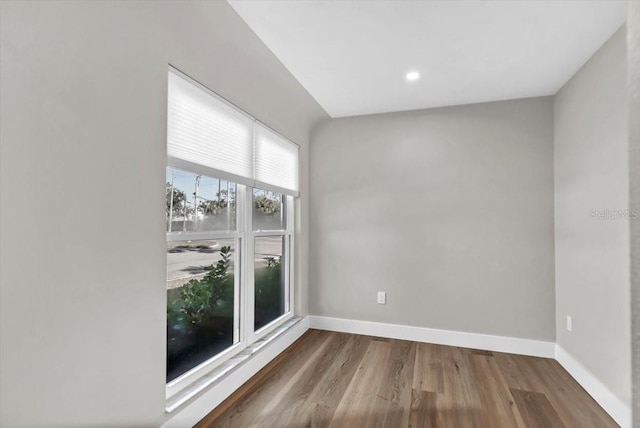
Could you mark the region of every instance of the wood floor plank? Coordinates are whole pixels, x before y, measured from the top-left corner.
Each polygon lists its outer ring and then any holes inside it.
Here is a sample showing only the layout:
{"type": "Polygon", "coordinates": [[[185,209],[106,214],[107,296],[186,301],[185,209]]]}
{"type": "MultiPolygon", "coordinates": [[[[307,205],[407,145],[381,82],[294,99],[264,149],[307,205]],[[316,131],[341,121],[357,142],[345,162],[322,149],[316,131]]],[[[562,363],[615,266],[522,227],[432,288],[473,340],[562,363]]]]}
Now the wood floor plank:
{"type": "Polygon", "coordinates": [[[480,412],[483,426],[499,428],[526,427],[517,409],[509,388],[500,371],[500,370],[493,357],[475,353],[470,351],[469,356],[477,384],[478,392],[482,406],[482,412],[480,412]]]}
{"type": "Polygon", "coordinates": [[[310,365],[299,381],[286,391],[286,395],[279,401],[281,405],[276,408],[268,418],[264,418],[261,423],[266,426],[281,426],[310,425],[309,414],[309,405],[315,402],[326,387],[326,381],[335,379],[336,360],[345,356],[345,347],[347,356],[353,355],[354,348],[347,345],[353,341],[353,336],[342,333],[334,333],[333,338],[316,363],[310,365]]]}
{"type": "Polygon", "coordinates": [[[411,428],[438,428],[443,426],[440,416],[441,414],[437,407],[437,393],[427,391],[412,389],[410,413],[410,421],[408,426],[411,428]]]}
{"type": "Polygon", "coordinates": [[[462,348],[315,330],[310,330],[200,422],[197,428],[214,427],[287,427],[296,428],[319,427],[383,427],[498,428],[505,427],[544,428],[606,428],[618,426],[555,360],[462,348]]]}
{"type": "Polygon", "coordinates": [[[511,393],[522,417],[524,424],[527,428],[566,428],[564,424],[555,410],[545,395],[540,393],[515,389],[511,389],[511,393]]]}
{"type": "Polygon", "coordinates": [[[351,335],[351,337],[347,345],[336,359],[332,368],[326,375],[323,382],[321,382],[308,401],[307,406],[308,411],[298,416],[298,426],[311,427],[325,427],[329,425],[334,414],[361,362],[371,342],[371,337],[351,335]]]}
{"type": "Polygon", "coordinates": [[[438,395],[436,405],[442,417],[442,425],[447,428],[470,427],[483,427],[481,418],[482,404],[477,389],[477,383],[467,356],[465,349],[456,347],[442,346],[440,349],[443,366],[444,394],[438,395]]]}
{"type": "Polygon", "coordinates": [[[348,336],[340,333],[333,333],[326,345],[308,359],[304,366],[299,369],[299,376],[292,377],[282,390],[272,400],[271,405],[266,406],[257,418],[260,424],[266,426],[291,426],[297,410],[304,405],[312,392],[322,381],[324,376],[336,357],[348,341],[348,336]]]}
{"type": "Polygon", "coordinates": [[[283,360],[276,370],[272,370],[271,375],[253,388],[245,397],[232,407],[219,418],[215,420],[212,426],[221,427],[250,427],[264,408],[272,402],[274,396],[285,387],[291,378],[309,359],[312,354],[330,338],[330,334],[317,331],[311,331],[302,345],[298,347],[283,360]]]}
{"type": "Polygon", "coordinates": [[[413,342],[398,340],[393,340],[391,352],[386,369],[387,373],[378,392],[378,396],[386,401],[381,409],[380,418],[371,426],[380,427],[406,427],[409,422],[411,403],[411,386],[413,381],[415,365],[415,359],[417,343],[413,342]]]}
{"type": "Polygon", "coordinates": [[[384,377],[384,373],[380,368],[387,364],[391,349],[391,342],[371,341],[365,354],[334,414],[329,427],[355,427],[368,426],[376,417],[375,413],[382,399],[377,394],[384,377]]]}
{"type": "Polygon", "coordinates": [[[313,340],[317,337],[318,331],[308,330],[295,342],[286,349],[237,390],[196,424],[194,428],[205,428],[211,426],[214,422],[219,425],[223,415],[227,417],[241,406],[240,401],[247,402],[250,395],[256,393],[261,386],[267,382],[280,371],[293,352],[298,353],[298,349],[307,345],[315,345],[313,340]],[[279,371],[273,371],[277,367],[279,371]]]}
{"type": "Polygon", "coordinates": [[[531,378],[537,380],[539,389],[549,398],[557,412],[566,426],[579,426],[583,428],[607,428],[619,427],[616,423],[557,361],[551,359],[535,358],[530,357],[523,363],[529,365],[536,376],[531,378]]]}
{"type": "Polygon", "coordinates": [[[417,343],[416,356],[414,376],[412,386],[413,389],[431,392],[444,393],[443,365],[441,356],[442,346],[423,343],[417,343]]]}
{"type": "Polygon", "coordinates": [[[502,374],[505,381],[510,388],[538,392],[542,392],[536,390],[536,383],[532,382],[532,378],[538,376],[538,374],[530,370],[528,365],[523,364],[523,359],[527,357],[510,354],[499,353],[495,353],[494,358],[502,374]]]}

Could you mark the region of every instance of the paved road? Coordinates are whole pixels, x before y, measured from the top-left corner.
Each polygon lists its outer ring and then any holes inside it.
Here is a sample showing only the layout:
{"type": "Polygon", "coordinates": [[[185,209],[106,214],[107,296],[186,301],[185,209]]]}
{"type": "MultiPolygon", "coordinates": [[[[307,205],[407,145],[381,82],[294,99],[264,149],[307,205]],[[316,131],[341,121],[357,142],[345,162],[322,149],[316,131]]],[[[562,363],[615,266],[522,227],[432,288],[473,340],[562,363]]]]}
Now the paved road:
{"type": "MultiPolygon", "coordinates": [[[[205,273],[204,267],[217,263],[220,258],[219,248],[225,245],[232,245],[233,240],[221,240],[219,241],[211,241],[193,242],[187,247],[182,243],[177,243],[170,248],[167,258],[167,277],[169,281],[199,275],[205,273]],[[203,246],[199,249],[197,245],[203,246]]],[[[277,236],[275,237],[261,237],[257,239],[255,249],[257,262],[263,265],[265,258],[281,255],[282,251],[282,238],[277,236]]]]}

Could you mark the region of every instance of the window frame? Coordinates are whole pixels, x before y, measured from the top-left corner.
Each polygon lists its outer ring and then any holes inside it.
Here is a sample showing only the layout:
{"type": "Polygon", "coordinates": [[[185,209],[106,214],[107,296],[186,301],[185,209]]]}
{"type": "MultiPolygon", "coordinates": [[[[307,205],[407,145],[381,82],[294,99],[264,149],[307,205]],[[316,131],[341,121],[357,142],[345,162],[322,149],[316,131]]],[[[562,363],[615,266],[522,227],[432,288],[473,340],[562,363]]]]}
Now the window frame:
{"type": "MultiPolygon", "coordinates": [[[[245,255],[243,250],[245,246],[242,228],[246,207],[237,201],[245,196],[246,186],[234,182],[236,186],[236,214],[235,231],[186,231],[166,232],[166,242],[193,241],[224,239],[234,241],[234,331],[233,344],[229,347],[190,369],[166,384],[166,399],[170,398],[187,387],[205,374],[245,349],[247,345],[246,339],[243,333],[241,312],[242,302],[242,266],[245,255]]],[[[176,165],[169,159],[167,163],[167,168],[179,169],[184,172],[201,175],[220,180],[227,180],[217,176],[215,171],[208,171],[208,168],[201,166],[192,169],[182,161],[176,165]]]]}
{"type": "Polygon", "coordinates": [[[294,276],[295,235],[294,231],[295,215],[295,196],[282,194],[284,205],[284,228],[275,230],[253,230],[253,192],[256,188],[239,183],[231,177],[225,177],[218,171],[199,165],[169,157],[167,163],[167,167],[216,179],[234,182],[236,186],[236,214],[235,231],[186,231],[166,232],[166,242],[207,240],[216,239],[234,239],[234,344],[187,371],[166,384],[166,399],[170,399],[209,372],[222,364],[293,317],[295,306],[294,292],[295,288],[294,276]],[[259,329],[254,331],[255,299],[254,252],[255,238],[262,236],[285,236],[282,261],[284,265],[285,283],[285,309],[283,314],[259,329]]]}
{"type": "Polygon", "coordinates": [[[252,218],[253,208],[253,189],[265,190],[264,189],[251,187],[245,196],[247,200],[247,207],[251,207],[245,228],[247,232],[247,245],[250,257],[246,258],[247,264],[246,275],[248,283],[246,289],[247,307],[245,322],[249,343],[253,343],[265,336],[285,322],[293,317],[294,313],[293,255],[294,247],[294,197],[289,195],[281,194],[283,201],[284,228],[271,230],[254,230],[252,218]],[[259,329],[254,330],[255,312],[255,237],[280,236],[286,237],[281,263],[284,263],[285,285],[285,308],[284,313],[259,329]]]}

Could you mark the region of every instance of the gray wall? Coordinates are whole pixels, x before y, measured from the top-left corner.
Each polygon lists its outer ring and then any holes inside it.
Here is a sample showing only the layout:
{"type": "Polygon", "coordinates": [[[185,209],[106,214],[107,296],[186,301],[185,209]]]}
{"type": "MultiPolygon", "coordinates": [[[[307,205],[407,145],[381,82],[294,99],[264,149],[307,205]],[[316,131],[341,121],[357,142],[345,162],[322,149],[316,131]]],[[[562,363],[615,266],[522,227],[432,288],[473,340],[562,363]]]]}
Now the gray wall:
{"type": "Polygon", "coordinates": [[[552,98],[548,97],[349,118],[326,121],[314,131],[311,148],[311,217],[310,314],[551,341],[555,338],[553,214],[553,145],[552,98]],[[376,291],[387,291],[387,305],[376,305],[376,291]]]}
{"type": "Polygon", "coordinates": [[[0,303],[0,368],[1,426],[84,426],[157,426],[164,418],[165,292],[166,259],[164,224],[167,63],[171,63],[301,145],[302,181],[299,223],[297,295],[302,313],[306,312],[307,292],[308,143],[310,126],[326,114],[225,2],[0,2],[1,53],[1,112],[0,303]]]}
{"type": "Polygon", "coordinates": [[[608,214],[605,210],[629,210],[629,171],[625,28],[623,27],[605,44],[557,94],[554,100],[554,122],[556,273],[557,342],[586,367],[626,404],[630,406],[630,288],[629,219],[608,214]],[[573,332],[566,330],[566,315],[573,316],[573,332]]]}
{"type": "MultiPolygon", "coordinates": [[[[640,2],[633,0],[627,0],[627,71],[629,112],[630,176],[630,208],[640,212],[640,2]]],[[[640,221],[634,221],[630,223],[631,233],[631,276],[632,310],[632,355],[633,387],[632,400],[633,422],[635,427],[640,427],[640,221]]]]}

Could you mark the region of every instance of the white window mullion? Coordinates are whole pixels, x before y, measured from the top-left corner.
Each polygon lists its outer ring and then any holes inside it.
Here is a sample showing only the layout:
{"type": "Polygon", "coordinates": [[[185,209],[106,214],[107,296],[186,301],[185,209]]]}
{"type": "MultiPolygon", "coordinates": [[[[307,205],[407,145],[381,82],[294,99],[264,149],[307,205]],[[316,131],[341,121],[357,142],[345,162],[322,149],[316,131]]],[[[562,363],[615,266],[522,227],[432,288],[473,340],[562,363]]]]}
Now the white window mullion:
{"type": "Polygon", "coordinates": [[[290,312],[290,301],[291,279],[291,266],[290,262],[291,258],[291,236],[285,234],[284,239],[284,251],[282,263],[284,267],[283,272],[285,276],[284,305],[284,313],[286,314],[290,312]]]}
{"type": "Polygon", "coordinates": [[[253,189],[247,187],[243,196],[244,208],[244,218],[243,227],[245,239],[246,254],[244,267],[245,267],[243,276],[245,280],[243,290],[246,297],[242,300],[245,304],[243,309],[245,322],[243,329],[248,344],[255,341],[254,327],[255,289],[255,277],[254,273],[255,253],[255,249],[254,234],[252,230],[253,216],[253,189]]]}
{"type": "Polygon", "coordinates": [[[286,196],[286,226],[289,236],[289,252],[287,258],[289,265],[287,269],[288,277],[288,284],[287,288],[288,296],[287,300],[288,304],[287,312],[293,313],[295,306],[294,301],[295,295],[295,259],[296,261],[295,254],[295,213],[294,198],[291,196],[286,196]]]}
{"type": "Polygon", "coordinates": [[[281,230],[266,230],[252,231],[253,236],[256,237],[272,236],[289,235],[290,233],[287,229],[283,229],[281,230]]]}
{"type": "Polygon", "coordinates": [[[248,252],[246,234],[246,221],[247,211],[245,202],[247,190],[247,187],[243,185],[237,185],[236,192],[237,228],[239,235],[238,241],[240,242],[239,249],[240,261],[237,268],[239,278],[237,306],[238,331],[240,343],[245,346],[249,344],[248,338],[245,333],[246,319],[246,283],[247,279],[245,274],[246,270],[246,265],[248,257],[248,252]]]}
{"type": "Polygon", "coordinates": [[[241,316],[242,296],[241,288],[242,289],[242,265],[244,257],[243,254],[243,246],[242,239],[238,237],[235,240],[235,245],[237,257],[236,258],[236,263],[234,263],[234,343],[241,343],[243,346],[247,344],[243,339],[241,332],[242,324],[241,316]]]}
{"type": "Polygon", "coordinates": [[[173,233],[167,233],[167,242],[188,241],[206,240],[225,239],[236,239],[242,236],[239,232],[190,232],[178,233],[171,232],[173,233]]]}

